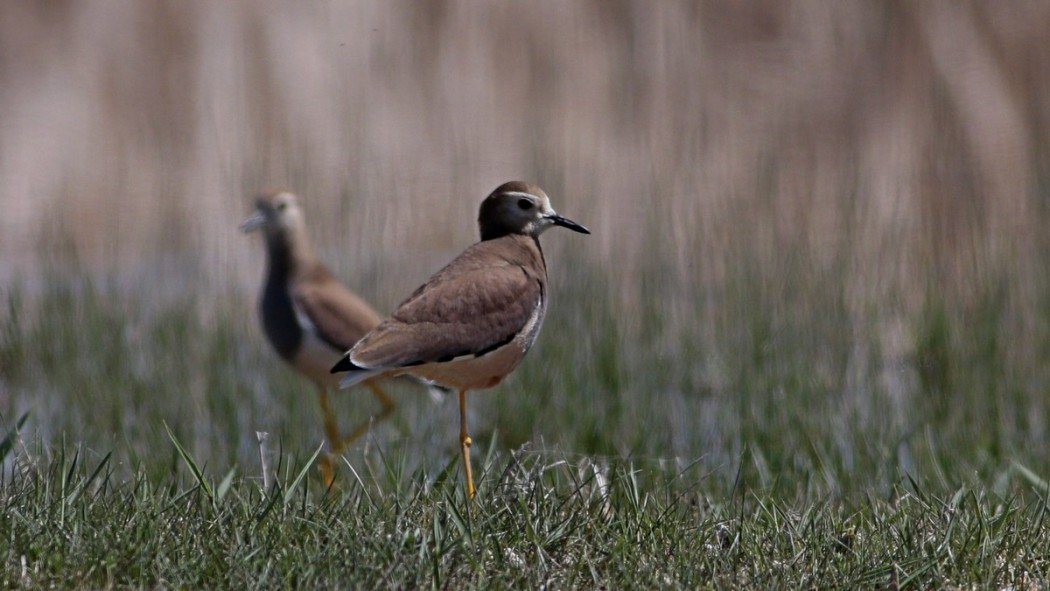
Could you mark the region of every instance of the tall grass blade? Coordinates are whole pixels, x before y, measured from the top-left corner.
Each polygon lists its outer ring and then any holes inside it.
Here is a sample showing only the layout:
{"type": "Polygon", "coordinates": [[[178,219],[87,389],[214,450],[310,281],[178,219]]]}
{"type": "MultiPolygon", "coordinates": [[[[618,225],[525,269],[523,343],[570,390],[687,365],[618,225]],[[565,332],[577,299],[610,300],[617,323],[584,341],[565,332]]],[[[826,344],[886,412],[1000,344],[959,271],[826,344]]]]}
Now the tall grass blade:
{"type": "Polygon", "coordinates": [[[228,471],[228,472],[221,482],[216,490],[216,500],[221,502],[223,500],[230,490],[234,481],[234,477],[236,473],[236,465],[228,471]]]}
{"type": "Polygon", "coordinates": [[[324,447],[324,443],[322,443],[310,458],[304,465],[296,477],[286,490],[284,496],[284,502],[286,503],[290,502],[296,489],[306,476],[311,467],[315,464],[317,458],[321,453],[324,447]]]}
{"type": "Polygon", "coordinates": [[[13,448],[16,439],[19,431],[26,421],[28,417],[28,412],[26,412],[17,420],[15,427],[8,431],[8,432],[0,443],[0,461],[3,461],[13,448]]]}
{"type": "Polygon", "coordinates": [[[76,486],[75,490],[70,494],[66,501],[67,504],[72,505],[91,484],[98,476],[101,471],[108,463],[112,456],[112,452],[108,452],[101,461],[88,478],[76,486]]]}
{"type": "Polygon", "coordinates": [[[163,424],[167,433],[169,438],[175,447],[180,456],[193,475],[196,481],[201,488],[210,499],[214,499],[214,494],[211,486],[207,481],[201,469],[192,457],[179,441],[165,421],[163,424]]]}
{"type": "Polygon", "coordinates": [[[1050,482],[1039,477],[1036,473],[1024,465],[1016,461],[1014,461],[1011,466],[1026,480],[1043,494],[1048,494],[1050,491],[1050,482]]]}

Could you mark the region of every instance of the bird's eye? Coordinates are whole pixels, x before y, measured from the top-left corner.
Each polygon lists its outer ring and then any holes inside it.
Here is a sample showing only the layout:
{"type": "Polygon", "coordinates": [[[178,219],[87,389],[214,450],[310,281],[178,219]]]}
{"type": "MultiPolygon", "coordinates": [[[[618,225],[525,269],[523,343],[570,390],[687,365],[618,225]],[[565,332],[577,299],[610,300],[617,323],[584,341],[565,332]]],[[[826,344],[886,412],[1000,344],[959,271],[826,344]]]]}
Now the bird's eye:
{"type": "Polygon", "coordinates": [[[530,210],[533,206],[533,202],[527,198],[523,198],[518,201],[518,205],[520,209],[525,210],[530,210]]]}
{"type": "Polygon", "coordinates": [[[282,211],[286,209],[287,205],[287,203],[285,202],[281,202],[277,204],[277,209],[278,211],[282,211]]]}

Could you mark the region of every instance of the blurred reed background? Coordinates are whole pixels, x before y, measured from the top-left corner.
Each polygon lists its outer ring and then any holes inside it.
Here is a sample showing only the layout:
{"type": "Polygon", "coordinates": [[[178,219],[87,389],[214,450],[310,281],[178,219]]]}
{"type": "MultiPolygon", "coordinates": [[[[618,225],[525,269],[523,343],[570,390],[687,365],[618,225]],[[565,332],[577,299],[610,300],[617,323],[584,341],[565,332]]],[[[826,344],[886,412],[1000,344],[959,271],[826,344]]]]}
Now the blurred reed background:
{"type": "MultiPolygon", "coordinates": [[[[281,405],[310,391],[278,368],[264,371],[298,393],[247,408],[236,398],[273,359],[253,322],[263,260],[260,243],[235,231],[257,190],[281,185],[300,194],[321,255],[340,277],[385,311],[476,237],[476,207],[499,182],[519,178],[543,185],[560,212],[591,227],[591,238],[552,233],[544,237],[554,293],[548,324],[523,368],[497,391],[476,397],[479,430],[499,430],[508,446],[541,439],[577,452],[667,457],[707,455],[719,466],[733,466],[746,448],[765,456],[753,466],[794,466],[797,452],[848,469],[871,447],[871,463],[915,468],[906,441],[945,437],[962,457],[1008,460],[1014,451],[1038,467],[1049,467],[1050,305],[1046,226],[1050,185],[1050,4],[1043,2],[364,2],[9,1],[0,10],[0,287],[18,294],[4,310],[9,336],[0,407],[6,421],[29,409],[45,425],[95,388],[123,399],[117,386],[54,382],[55,366],[39,360],[49,343],[14,354],[15,343],[43,333],[38,318],[64,277],[87,277],[108,316],[99,335],[119,329],[130,313],[143,327],[124,334],[140,357],[159,350],[155,318],[186,309],[215,348],[191,329],[147,367],[188,385],[205,409],[225,396],[242,454],[252,453],[253,430],[282,413],[281,405]],[[211,356],[237,382],[227,391],[191,376],[195,366],[172,352],[211,356]]],[[[454,452],[453,423],[440,423],[433,437],[454,452]]],[[[126,418],[106,426],[129,440],[126,418]]],[[[430,423],[425,406],[409,422],[430,423]]],[[[185,421],[215,422],[201,410],[185,421]]],[[[68,354],[94,353],[90,340],[68,354]]]]}

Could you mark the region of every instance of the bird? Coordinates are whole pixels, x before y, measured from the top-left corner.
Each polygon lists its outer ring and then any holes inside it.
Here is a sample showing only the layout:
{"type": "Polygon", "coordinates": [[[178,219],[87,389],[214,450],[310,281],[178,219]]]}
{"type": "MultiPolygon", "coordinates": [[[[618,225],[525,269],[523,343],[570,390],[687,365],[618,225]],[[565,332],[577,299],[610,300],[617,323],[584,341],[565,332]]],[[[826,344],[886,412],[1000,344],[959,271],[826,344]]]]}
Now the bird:
{"type": "MultiPolygon", "coordinates": [[[[297,196],[288,190],[265,192],[256,198],[254,212],[239,225],[245,234],[262,230],[267,254],[267,268],[258,303],[259,318],[267,340],[280,357],[316,385],[330,454],[336,454],[369,430],[371,422],[364,422],[345,436],[341,436],[329,402],[328,391],[339,383],[327,370],[363,336],[380,324],[381,315],[364,300],[341,283],[319,259],[308,236],[304,215],[297,196]]],[[[382,406],[374,422],[382,422],[393,412],[395,404],[376,380],[366,380],[365,384],[382,406]]],[[[325,484],[330,486],[334,480],[331,459],[327,455],[321,457],[320,464],[325,484]]]]}
{"type": "Polygon", "coordinates": [[[392,315],[359,340],[331,369],[332,373],[347,373],[339,382],[343,388],[380,376],[413,375],[459,392],[460,446],[468,498],[476,495],[470,460],[471,438],[467,427],[466,392],[494,387],[516,368],[534,343],[543,322],[548,302],[547,267],[538,236],[555,225],[588,235],[589,229],[555,212],[546,193],[537,185],[513,180],[499,186],[481,202],[478,219],[481,240],[466,249],[404,300],[392,315]]]}

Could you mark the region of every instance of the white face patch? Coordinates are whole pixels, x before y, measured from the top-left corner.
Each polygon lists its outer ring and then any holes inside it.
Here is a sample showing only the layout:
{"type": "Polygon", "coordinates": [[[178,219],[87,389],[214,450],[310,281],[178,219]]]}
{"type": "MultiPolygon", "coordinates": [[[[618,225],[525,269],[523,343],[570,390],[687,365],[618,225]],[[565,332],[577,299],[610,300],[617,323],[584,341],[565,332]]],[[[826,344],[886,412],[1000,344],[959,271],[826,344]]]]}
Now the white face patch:
{"type": "Polygon", "coordinates": [[[515,191],[506,191],[501,194],[504,195],[522,198],[530,198],[537,201],[538,206],[537,209],[540,213],[546,215],[553,214],[554,212],[550,205],[549,199],[544,195],[537,195],[525,192],[515,191]]]}
{"type": "Polygon", "coordinates": [[[522,232],[537,237],[553,224],[549,217],[557,215],[550,204],[549,198],[544,194],[537,194],[521,191],[503,191],[499,195],[513,198],[528,199],[536,203],[536,208],[527,210],[514,209],[514,215],[522,220],[522,232]]]}
{"type": "Polygon", "coordinates": [[[517,191],[506,191],[501,194],[507,195],[526,198],[531,197],[542,201],[544,199],[540,196],[536,195],[530,193],[517,191]]]}
{"type": "Polygon", "coordinates": [[[273,208],[275,212],[275,218],[277,225],[285,231],[290,233],[302,230],[305,225],[305,221],[301,209],[298,205],[298,201],[295,195],[291,193],[283,192],[274,197],[273,204],[273,208]]]}

